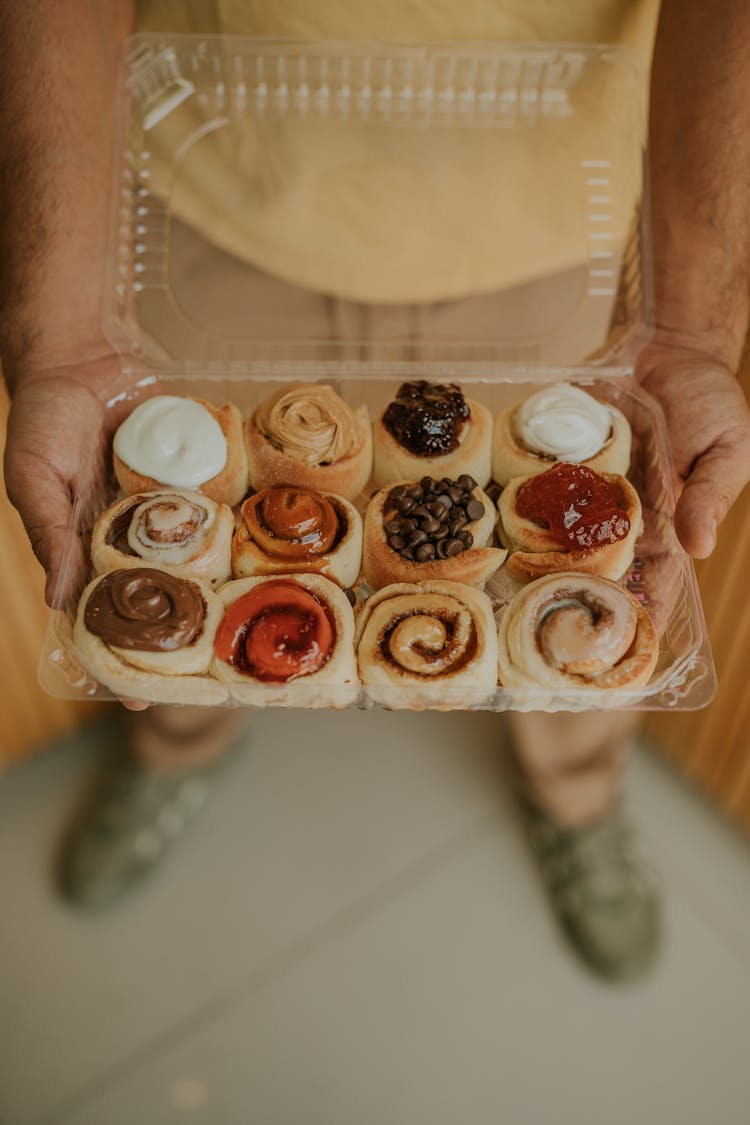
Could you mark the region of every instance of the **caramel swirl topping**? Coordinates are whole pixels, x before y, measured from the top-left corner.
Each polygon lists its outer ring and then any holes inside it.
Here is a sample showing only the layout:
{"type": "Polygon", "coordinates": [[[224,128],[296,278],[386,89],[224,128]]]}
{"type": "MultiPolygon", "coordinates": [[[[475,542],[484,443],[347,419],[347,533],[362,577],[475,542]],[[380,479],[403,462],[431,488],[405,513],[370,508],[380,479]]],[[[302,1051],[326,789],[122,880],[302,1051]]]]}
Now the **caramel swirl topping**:
{"type": "Polygon", "coordinates": [[[258,428],[273,445],[289,458],[310,465],[326,465],[339,461],[348,455],[357,444],[357,428],[354,413],[329,385],[298,384],[271,397],[258,407],[255,417],[258,428]]]}
{"type": "Polygon", "coordinates": [[[342,516],[331,501],[318,492],[287,486],[276,486],[260,491],[245,501],[242,507],[242,516],[249,535],[268,557],[281,560],[295,561],[319,556],[331,550],[339,539],[342,531],[342,516]]]}
{"type": "Polygon", "coordinates": [[[421,594],[417,598],[395,597],[390,602],[391,617],[381,636],[380,647],[383,657],[391,664],[409,673],[425,677],[443,676],[459,671],[472,656],[477,644],[476,627],[470,611],[455,599],[433,594],[421,594]]]}
{"type": "Polygon", "coordinates": [[[153,568],[139,568],[112,571],[104,576],[89,597],[84,614],[86,628],[110,646],[147,652],[174,651],[188,646],[201,631],[205,615],[205,605],[199,590],[194,584],[153,568]]]}

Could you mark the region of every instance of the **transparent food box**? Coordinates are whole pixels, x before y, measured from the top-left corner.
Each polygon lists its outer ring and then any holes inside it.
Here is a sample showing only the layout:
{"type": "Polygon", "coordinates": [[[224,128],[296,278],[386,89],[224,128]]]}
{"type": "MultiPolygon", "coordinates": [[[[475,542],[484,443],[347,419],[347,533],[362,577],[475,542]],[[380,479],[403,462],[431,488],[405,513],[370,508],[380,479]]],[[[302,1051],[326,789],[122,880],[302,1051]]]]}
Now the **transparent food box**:
{"type": "MultiPolygon", "coordinates": [[[[641,200],[644,126],[641,75],[629,52],[605,47],[297,41],[140,35],[127,42],[123,61],[104,331],[122,358],[122,383],[109,403],[110,432],[137,403],[154,394],[196,396],[218,407],[230,401],[246,419],[270,395],[296,383],[325,383],[355,409],[364,405],[375,424],[404,381],[451,382],[495,415],[547,385],[572,382],[623,413],[633,433],[629,480],[640,496],[644,526],[623,583],[648,612],[659,636],[658,660],[647,685],[586,692],[564,687],[477,685],[446,676],[407,684],[305,683],[304,676],[264,693],[215,691],[216,679],[196,676],[192,702],[257,705],[549,710],[696,708],[711,701],[715,676],[692,565],[677,542],[671,521],[676,483],[661,409],[633,380],[633,366],[649,320],[647,232],[641,200]]],[[[75,606],[52,613],[39,673],[48,692],[70,698],[113,698],[82,660],[73,641],[75,606]]],[[[109,446],[103,454],[94,434],[74,518],[88,550],[96,518],[119,497],[109,446]]],[[[484,586],[496,630],[521,588],[501,565],[484,586]]],[[[357,619],[369,610],[373,593],[360,576],[348,593],[357,619]]],[[[354,503],[364,516],[376,486],[370,480],[354,503]]],[[[143,698],[169,701],[153,675],[143,698]]],[[[76,560],[70,557],[62,580],[68,583],[76,560]]]]}

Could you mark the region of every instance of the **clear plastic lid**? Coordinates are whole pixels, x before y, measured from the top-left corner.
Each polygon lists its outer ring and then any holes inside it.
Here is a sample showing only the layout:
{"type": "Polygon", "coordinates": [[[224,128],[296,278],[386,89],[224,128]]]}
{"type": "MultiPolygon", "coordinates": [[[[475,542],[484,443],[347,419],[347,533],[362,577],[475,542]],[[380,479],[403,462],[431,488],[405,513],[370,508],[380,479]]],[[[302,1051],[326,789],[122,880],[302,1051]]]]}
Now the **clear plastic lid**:
{"type": "Polygon", "coordinates": [[[371,42],[311,42],[141,35],[128,41],[123,63],[111,270],[104,319],[105,334],[120,351],[134,354],[152,371],[176,374],[211,372],[245,376],[345,378],[355,374],[500,379],[629,374],[649,313],[642,193],[644,125],[642,74],[628,50],[595,46],[414,45],[371,42]],[[331,298],[337,310],[325,332],[305,317],[305,296],[331,298]],[[234,266],[232,291],[212,291],[212,261],[234,266]],[[273,317],[278,291],[298,294],[297,315],[273,317]],[[559,277],[554,301],[538,300],[540,279],[559,277]],[[412,330],[440,306],[439,330],[412,330]],[[374,316],[379,321],[376,344],[368,326],[374,316]]]}

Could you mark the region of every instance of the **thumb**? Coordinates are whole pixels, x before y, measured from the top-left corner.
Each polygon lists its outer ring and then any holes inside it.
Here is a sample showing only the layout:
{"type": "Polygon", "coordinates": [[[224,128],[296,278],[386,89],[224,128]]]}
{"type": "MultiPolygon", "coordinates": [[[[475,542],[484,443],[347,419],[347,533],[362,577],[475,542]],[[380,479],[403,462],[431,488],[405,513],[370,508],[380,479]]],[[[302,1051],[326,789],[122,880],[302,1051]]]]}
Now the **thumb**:
{"type": "Polygon", "coordinates": [[[9,498],[20,514],[33,550],[47,575],[45,599],[49,606],[61,606],[78,592],[85,575],[86,563],[82,542],[73,529],[73,512],[69,487],[52,466],[33,454],[13,451],[9,446],[5,458],[5,478],[9,498]]]}
{"type": "Polygon", "coordinates": [[[689,555],[698,558],[706,558],[711,554],[716,544],[717,527],[747,482],[750,472],[750,450],[745,432],[734,439],[727,434],[694,462],[678,501],[675,512],[675,527],[678,538],[689,555]]]}

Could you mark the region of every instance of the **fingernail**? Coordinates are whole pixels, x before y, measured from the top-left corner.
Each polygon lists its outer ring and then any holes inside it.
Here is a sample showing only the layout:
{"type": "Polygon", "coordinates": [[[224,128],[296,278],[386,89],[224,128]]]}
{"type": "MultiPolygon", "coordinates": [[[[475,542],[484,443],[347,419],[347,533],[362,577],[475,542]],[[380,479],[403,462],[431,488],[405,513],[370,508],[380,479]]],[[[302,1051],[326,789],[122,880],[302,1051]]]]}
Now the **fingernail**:
{"type": "Polygon", "coordinates": [[[718,520],[715,518],[713,518],[711,524],[712,548],[716,546],[717,538],[718,520]]]}

